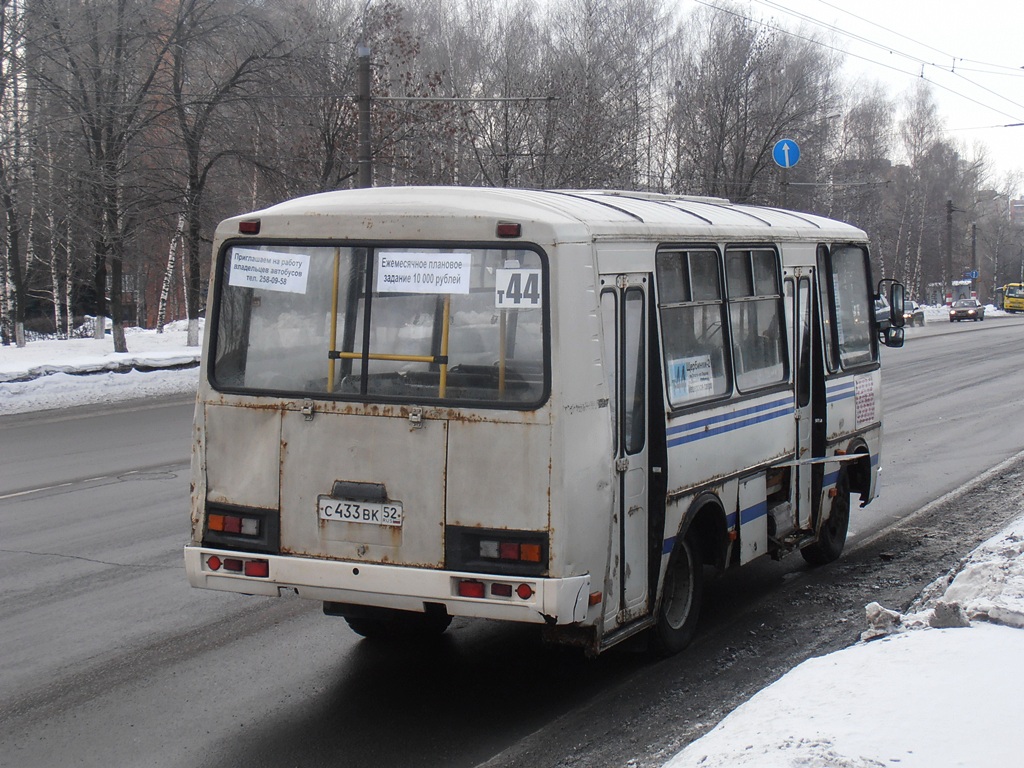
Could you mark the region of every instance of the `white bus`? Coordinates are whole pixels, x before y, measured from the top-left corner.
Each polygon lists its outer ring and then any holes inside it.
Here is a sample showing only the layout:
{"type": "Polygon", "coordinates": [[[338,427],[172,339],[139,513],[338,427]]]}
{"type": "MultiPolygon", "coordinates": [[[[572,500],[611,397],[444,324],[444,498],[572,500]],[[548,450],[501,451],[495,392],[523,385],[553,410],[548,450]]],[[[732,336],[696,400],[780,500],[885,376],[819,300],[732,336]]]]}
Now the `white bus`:
{"type": "Polygon", "coordinates": [[[855,227],[813,215],[702,198],[605,191],[553,191],[465,188],[375,188],[313,195],[227,220],[217,228],[194,437],[190,543],[184,548],[188,580],[196,587],[273,597],[286,592],[317,601],[363,636],[442,633],[454,616],[535,623],[550,641],[581,646],[593,655],[643,630],[659,653],[678,652],[695,634],[705,568],[723,569],[799,550],[812,565],[833,561],[845,545],[852,493],[865,505],[875,494],[881,435],[879,344],[902,345],[903,286],[889,285],[890,318],[877,318],[866,235],[855,227]]]}

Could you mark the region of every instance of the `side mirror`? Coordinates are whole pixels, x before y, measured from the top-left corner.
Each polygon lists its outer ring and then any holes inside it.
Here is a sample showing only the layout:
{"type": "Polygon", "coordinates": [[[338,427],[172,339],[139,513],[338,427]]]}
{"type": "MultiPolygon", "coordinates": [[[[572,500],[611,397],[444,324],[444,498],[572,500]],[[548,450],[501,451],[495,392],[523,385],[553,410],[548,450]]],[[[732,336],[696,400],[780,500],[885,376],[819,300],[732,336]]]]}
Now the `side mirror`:
{"type": "Polygon", "coordinates": [[[904,316],[905,308],[905,288],[901,283],[893,282],[890,286],[889,295],[889,299],[892,315],[892,324],[898,327],[903,327],[905,320],[904,316]]]}
{"type": "Polygon", "coordinates": [[[888,347],[895,348],[901,348],[904,344],[904,328],[900,327],[890,327],[885,332],[882,338],[883,344],[888,347]]]}
{"type": "MultiPolygon", "coordinates": [[[[887,301],[888,307],[887,319],[889,326],[902,328],[905,322],[904,314],[905,308],[905,288],[901,283],[890,279],[882,279],[878,285],[876,300],[887,301]],[[887,297],[883,289],[888,286],[887,297]]],[[[880,330],[885,331],[886,323],[880,322],[880,330]]]]}

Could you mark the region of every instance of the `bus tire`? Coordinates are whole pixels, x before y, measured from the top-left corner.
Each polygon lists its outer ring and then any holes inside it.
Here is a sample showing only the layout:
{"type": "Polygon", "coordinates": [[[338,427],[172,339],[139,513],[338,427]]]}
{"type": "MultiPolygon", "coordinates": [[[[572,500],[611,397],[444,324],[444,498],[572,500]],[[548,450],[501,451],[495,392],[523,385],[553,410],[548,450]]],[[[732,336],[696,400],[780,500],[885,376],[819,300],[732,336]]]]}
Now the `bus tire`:
{"type": "Polygon", "coordinates": [[[451,617],[445,612],[429,612],[421,613],[380,608],[360,610],[359,615],[348,615],[344,617],[350,628],[356,633],[368,639],[383,640],[436,637],[444,633],[451,622],[451,617]]]}
{"type": "Polygon", "coordinates": [[[703,564],[698,543],[694,537],[687,537],[678,541],[673,551],[666,573],[662,597],[658,610],[656,622],[651,635],[651,649],[656,655],[665,657],[678,653],[688,646],[695,636],[703,595],[703,564]]]}
{"type": "Polygon", "coordinates": [[[805,561],[812,566],[821,566],[832,562],[839,558],[844,548],[848,530],[850,514],[850,498],[849,481],[845,470],[840,475],[836,485],[836,495],[833,500],[830,515],[821,528],[816,541],[804,547],[800,551],[805,561]]]}

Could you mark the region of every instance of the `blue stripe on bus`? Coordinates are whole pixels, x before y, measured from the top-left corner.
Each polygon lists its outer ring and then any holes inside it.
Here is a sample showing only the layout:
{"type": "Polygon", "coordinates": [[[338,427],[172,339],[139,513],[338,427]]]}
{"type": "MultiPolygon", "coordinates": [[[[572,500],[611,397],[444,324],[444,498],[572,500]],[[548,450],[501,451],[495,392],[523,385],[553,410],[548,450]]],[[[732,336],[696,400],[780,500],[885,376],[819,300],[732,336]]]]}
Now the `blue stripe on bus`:
{"type": "Polygon", "coordinates": [[[667,430],[668,446],[671,447],[730,432],[748,426],[778,418],[793,415],[794,409],[792,399],[786,398],[724,414],[692,421],[667,430]]]}
{"type": "MultiPolygon", "coordinates": [[[[742,520],[743,524],[751,522],[767,515],[768,509],[766,500],[762,500],[746,510],[742,510],[739,514],[735,513],[730,513],[726,515],[726,522],[727,530],[732,530],[736,527],[737,519],[742,520]]],[[[677,537],[673,536],[664,540],[663,545],[662,555],[670,555],[674,547],[677,537]]]]}
{"type": "Polygon", "coordinates": [[[745,525],[767,515],[767,503],[765,499],[746,509],[740,511],[740,525],[745,525]]]}
{"type": "Polygon", "coordinates": [[[827,388],[826,394],[826,402],[830,403],[851,398],[855,396],[855,382],[849,381],[827,388]]]}

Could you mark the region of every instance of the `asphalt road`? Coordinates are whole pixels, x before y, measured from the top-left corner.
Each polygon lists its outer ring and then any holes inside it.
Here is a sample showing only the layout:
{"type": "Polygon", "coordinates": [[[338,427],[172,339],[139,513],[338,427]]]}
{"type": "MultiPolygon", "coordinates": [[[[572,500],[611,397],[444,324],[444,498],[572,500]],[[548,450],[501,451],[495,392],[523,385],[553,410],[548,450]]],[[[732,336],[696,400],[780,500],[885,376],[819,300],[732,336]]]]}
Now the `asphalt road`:
{"type": "Polygon", "coordinates": [[[855,510],[849,552],[835,565],[811,571],[799,557],[753,565],[711,583],[701,633],[693,647],[676,658],[654,663],[636,647],[624,647],[589,662],[573,652],[543,648],[531,629],[460,620],[433,646],[381,648],[359,640],[342,621],[322,616],[319,606],[294,599],[265,599],[191,590],[184,579],[180,550],[187,537],[188,454],[192,403],[143,404],[0,419],[0,716],[0,764],[7,766],[347,766],[529,766],[658,765],[747,697],[804,658],[851,643],[862,628],[863,604],[874,599],[898,608],[1019,508],[1021,467],[1012,458],[1024,449],[1024,433],[1011,427],[1024,394],[1016,369],[1024,319],[1011,318],[970,325],[938,323],[908,331],[906,348],[885,351],[886,434],[881,497],[865,510],[855,510]]]}

